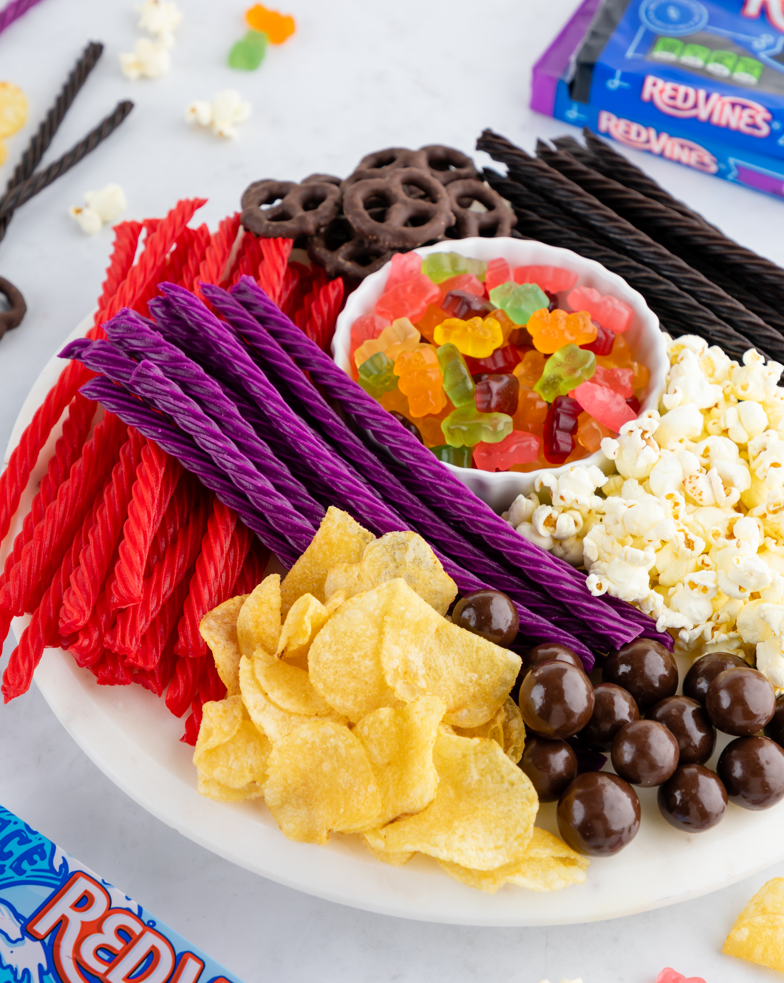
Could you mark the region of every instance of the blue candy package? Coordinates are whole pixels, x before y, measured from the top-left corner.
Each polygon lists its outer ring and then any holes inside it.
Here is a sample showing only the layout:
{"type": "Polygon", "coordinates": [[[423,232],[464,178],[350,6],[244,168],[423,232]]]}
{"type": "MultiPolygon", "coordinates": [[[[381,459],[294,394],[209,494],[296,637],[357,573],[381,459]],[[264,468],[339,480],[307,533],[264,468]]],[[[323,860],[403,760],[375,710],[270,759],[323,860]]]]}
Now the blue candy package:
{"type": "Polygon", "coordinates": [[[627,146],[654,154],[706,173],[784,198],[784,0],[585,0],[534,68],[532,108],[578,126],[586,126],[627,146]]]}
{"type": "Polygon", "coordinates": [[[0,983],[241,983],[235,977],[140,906],[4,808],[0,807],[0,983]]]}

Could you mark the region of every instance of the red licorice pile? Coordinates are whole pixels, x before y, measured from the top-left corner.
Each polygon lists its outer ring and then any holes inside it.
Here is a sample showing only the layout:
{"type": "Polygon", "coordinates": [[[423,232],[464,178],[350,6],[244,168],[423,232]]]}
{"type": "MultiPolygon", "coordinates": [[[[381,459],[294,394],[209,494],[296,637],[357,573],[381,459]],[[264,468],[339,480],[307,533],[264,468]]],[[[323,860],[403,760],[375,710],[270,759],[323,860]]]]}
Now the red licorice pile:
{"type": "MultiPolygon", "coordinates": [[[[235,514],[155,444],[108,412],[96,420],[96,405],[77,392],[93,374],[76,361],[68,364],[29,424],[0,479],[0,538],[5,538],[41,451],[58,421],[63,420],[62,434],[0,577],[0,635],[5,641],[13,616],[33,615],[3,674],[2,692],[6,702],[27,691],[45,646],[64,647],[104,685],[140,684],[164,699],[169,710],[180,718],[190,709],[183,740],[195,745],[203,702],[222,699],[226,692],[198,630],[202,615],[233,595],[249,592],[262,579],[269,553],[235,514]]],[[[322,269],[290,261],[291,239],[261,240],[240,232],[239,213],[224,220],[213,235],[204,224],[193,230],[187,225],[204,200],[182,200],[164,219],[122,223],[115,227],[115,243],[89,339],[105,338],[102,325],[125,306],[145,315],[159,283],[167,280],[196,291],[198,282],[228,286],[244,275],[252,276],[305,333],[323,348],[329,343],[345,295],[342,279],[328,281],[322,269]]]]}

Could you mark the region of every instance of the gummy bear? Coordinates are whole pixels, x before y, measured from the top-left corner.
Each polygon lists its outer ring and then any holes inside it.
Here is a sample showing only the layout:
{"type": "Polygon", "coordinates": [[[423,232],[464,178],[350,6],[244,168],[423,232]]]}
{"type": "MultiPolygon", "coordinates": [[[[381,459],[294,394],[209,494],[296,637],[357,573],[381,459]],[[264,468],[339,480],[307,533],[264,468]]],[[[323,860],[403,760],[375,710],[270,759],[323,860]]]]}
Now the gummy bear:
{"type": "Polygon", "coordinates": [[[259,67],[265,55],[268,39],[265,33],[253,30],[249,30],[244,37],[234,44],[229,52],[228,63],[230,67],[241,70],[252,71],[259,67]]]}
{"type": "Polygon", "coordinates": [[[533,338],[525,327],[516,326],[510,334],[508,338],[509,343],[519,348],[529,349],[533,349],[533,338]]]}
{"type": "Polygon", "coordinates": [[[694,977],[688,978],[669,967],[662,970],[657,977],[656,983],[705,983],[705,979],[694,977]]]}
{"type": "Polygon", "coordinates": [[[413,351],[418,347],[420,340],[420,333],[407,318],[399,318],[385,328],[377,338],[366,341],[357,348],[354,357],[358,366],[372,355],[383,350],[393,362],[402,351],[413,351]]]}
{"type": "Polygon", "coordinates": [[[258,3],[244,12],[247,24],[254,30],[265,33],[272,44],[281,44],[296,31],[294,18],[289,15],[283,15],[276,11],[271,10],[258,3]]]}
{"type": "Polygon", "coordinates": [[[593,324],[597,332],[596,340],[581,346],[587,350],[592,352],[597,356],[606,356],[610,354],[612,350],[614,341],[616,336],[613,332],[605,328],[593,319],[593,324]]]}
{"type": "Polygon", "coordinates": [[[619,432],[622,425],[636,418],[638,414],[628,405],[623,397],[610,389],[591,382],[583,382],[570,393],[571,397],[578,402],[581,407],[599,422],[610,429],[615,433],[619,432]]]}
{"type": "Polygon", "coordinates": [[[483,281],[488,266],[485,261],[470,259],[456,252],[447,253],[432,253],[425,258],[422,264],[422,273],[427,275],[433,283],[439,284],[455,276],[462,274],[471,274],[483,281]]]}
{"type": "Polygon", "coordinates": [[[556,351],[546,362],[543,374],[533,388],[549,403],[558,395],[566,395],[580,384],[593,376],[596,371],[596,358],[594,354],[573,344],[568,344],[556,351]]]}
{"type": "Polygon", "coordinates": [[[503,333],[497,320],[489,316],[485,318],[474,317],[466,321],[456,318],[449,318],[436,327],[434,334],[436,344],[440,345],[450,342],[454,344],[462,354],[482,359],[489,356],[503,344],[503,333]]]}
{"type": "Polygon", "coordinates": [[[398,380],[394,373],[394,363],[388,358],[384,352],[377,352],[359,366],[359,383],[370,396],[377,398],[384,393],[398,387],[398,380]]]}
{"type": "Polygon", "coordinates": [[[473,446],[480,442],[496,443],[511,433],[513,424],[510,416],[500,413],[482,414],[472,404],[455,409],[442,423],[441,428],[447,443],[454,447],[465,446],[473,446]]]}
{"type": "Polygon", "coordinates": [[[377,302],[375,310],[378,315],[392,321],[398,318],[407,317],[414,323],[421,318],[428,306],[436,301],[439,296],[439,291],[436,285],[426,276],[419,274],[394,286],[383,294],[377,302]]]}
{"type": "Polygon", "coordinates": [[[399,285],[420,275],[422,262],[420,256],[413,252],[393,254],[389,264],[389,272],[385,286],[385,293],[399,285]]]}
{"type": "Polygon", "coordinates": [[[584,310],[604,327],[618,335],[624,332],[630,327],[634,312],[630,305],[612,296],[603,296],[594,288],[584,286],[575,288],[568,296],[567,301],[570,307],[576,310],[584,310]]]}
{"type": "Polygon", "coordinates": [[[427,308],[421,318],[416,322],[415,326],[428,341],[433,342],[435,329],[437,325],[447,318],[447,315],[439,306],[430,304],[427,308]]]}
{"type": "Polygon", "coordinates": [[[616,392],[625,399],[630,398],[633,394],[633,388],[632,384],[633,372],[632,368],[615,368],[609,369],[602,366],[597,366],[593,380],[597,385],[604,386],[616,392]]]}
{"type": "Polygon", "coordinates": [[[517,266],[513,271],[513,279],[520,284],[526,283],[538,285],[542,290],[554,294],[560,291],[571,289],[577,281],[578,275],[568,270],[557,267],[542,265],[517,266]]]}
{"type": "Polygon", "coordinates": [[[517,410],[520,386],[517,378],[512,374],[492,374],[482,376],[476,385],[475,404],[478,411],[487,413],[498,412],[513,416],[517,410]]]}
{"type": "Polygon", "coordinates": [[[413,435],[420,443],[424,443],[424,441],[421,433],[417,426],[403,414],[398,411],[392,410],[389,415],[391,416],[399,422],[403,428],[413,435]]]}
{"type": "Polygon", "coordinates": [[[650,379],[650,370],[644,365],[637,362],[632,362],[632,385],[634,390],[638,390],[643,389],[647,386],[650,379]]]}
{"type": "MultiPolygon", "coordinates": [[[[562,464],[573,451],[579,416],[581,408],[579,403],[569,396],[557,396],[550,406],[545,423],[543,444],[545,459],[552,464],[562,464]]],[[[582,385],[591,385],[589,382],[582,385]]]]}
{"type": "Polygon", "coordinates": [[[479,296],[464,290],[452,290],[444,296],[440,308],[445,311],[449,317],[465,320],[473,316],[484,317],[493,309],[491,304],[479,296]]]}
{"type": "Polygon", "coordinates": [[[613,437],[613,432],[601,424],[587,413],[583,412],[578,418],[578,425],[576,438],[579,445],[581,446],[590,454],[596,453],[600,448],[602,439],[613,437]]]}
{"type": "Polygon", "coordinates": [[[540,308],[531,316],[526,326],[533,339],[536,349],[546,354],[552,354],[565,345],[572,344],[579,346],[596,339],[597,331],[586,311],[568,313],[558,309],[551,312],[540,308]]]}
{"type": "Polygon", "coordinates": [[[442,282],[439,286],[442,301],[449,292],[456,290],[464,291],[485,299],[485,288],[483,284],[477,277],[472,274],[460,274],[442,282]]]}
{"type": "Polygon", "coordinates": [[[513,372],[521,357],[516,348],[510,344],[498,348],[489,356],[485,358],[476,358],[466,357],[466,362],[472,375],[487,374],[503,374],[513,372]]]}
{"type": "Polygon", "coordinates": [[[549,301],[546,294],[536,284],[517,284],[513,282],[507,282],[493,289],[490,293],[490,299],[493,304],[504,310],[509,317],[518,325],[526,325],[535,311],[548,307],[549,301]]]}
{"type": "Polygon", "coordinates": [[[459,467],[470,468],[472,463],[472,447],[454,447],[447,444],[441,444],[430,448],[436,457],[444,463],[450,464],[459,467]]]}
{"type": "Polygon", "coordinates": [[[513,370],[522,388],[533,389],[534,386],[542,376],[547,358],[544,354],[538,351],[534,350],[525,353],[519,364],[513,370]]]}
{"type": "Polygon", "coordinates": [[[527,464],[537,459],[541,443],[538,437],[528,432],[513,431],[506,437],[498,443],[490,443],[480,442],[473,448],[473,462],[477,468],[487,471],[507,471],[512,465],[527,464]]]}
{"type": "Polygon", "coordinates": [[[453,344],[449,343],[437,348],[437,356],[443,379],[443,387],[447,395],[456,408],[473,402],[476,389],[474,381],[461,354],[453,344]]]}
{"type": "Polygon", "coordinates": [[[504,340],[504,344],[509,343],[517,345],[520,347],[532,347],[532,342],[529,335],[527,342],[524,336],[519,336],[518,341],[513,340],[514,333],[522,331],[527,335],[527,330],[519,327],[501,308],[490,311],[493,318],[496,319],[501,327],[504,340]]]}
{"type": "Polygon", "coordinates": [[[355,352],[365,341],[376,340],[387,326],[388,322],[374,314],[360,316],[354,321],[351,328],[350,357],[352,364],[356,364],[355,359],[355,352]]]}
{"type": "Polygon", "coordinates": [[[407,397],[397,388],[387,391],[377,397],[379,403],[389,412],[396,412],[410,419],[412,416],[407,397]]]}
{"type": "Polygon", "coordinates": [[[415,351],[401,352],[394,365],[394,374],[399,377],[399,388],[408,397],[410,409],[413,417],[422,417],[429,413],[438,413],[444,406],[446,399],[442,385],[442,378],[436,351],[429,346],[419,348],[415,351]]]}
{"type": "Polygon", "coordinates": [[[489,260],[485,280],[485,287],[488,293],[497,286],[498,286],[513,279],[512,271],[507,261],[500,258],[489,260]]]}
{"type": "Polygon", "coordinates": [[[537,432],[545,422],[550,405],[533,389],[521,389],[518,398],[517,410],[513,416],[514,429],[532,432],[537,432]]]}
{"type": "Polygon", "coordinates": [[[425,416],[414,420],[422,435],[425,445],[431,448],[443,444],[444,438],[441,428],[441,424],[446,417],[453,411],[454,406],[447,397],[445,406],[438,414],[425,416]]]}

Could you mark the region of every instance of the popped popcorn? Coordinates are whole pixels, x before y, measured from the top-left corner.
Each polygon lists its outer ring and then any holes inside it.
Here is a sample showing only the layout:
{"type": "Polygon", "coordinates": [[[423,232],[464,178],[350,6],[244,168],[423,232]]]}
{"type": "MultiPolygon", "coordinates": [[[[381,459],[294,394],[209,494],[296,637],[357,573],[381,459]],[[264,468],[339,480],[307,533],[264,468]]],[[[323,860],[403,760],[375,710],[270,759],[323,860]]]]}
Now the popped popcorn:
{"type": "Polygon", "coordinates": [[[520,534],[587,571],[587,585],[594,595],[606,593],[630,602],[655,620],[659,631],[670,630],[684,650],[697,654],[719,649],[739,652],[770,678],[777,692],[784,692],[784,389],[779,384],[784,367],[750,350],[740,364],[701,339],[689,336],[667,341],[671,367],[658,413],[653,410],[623,426],[617,438],[604,438],[601,449],[617,472],[607,477],[597,469],[574,465],[558,477],[546,472],[537,477],[534,494],[516,499],[504,516],[520,534]]]}
{"type": "Polygon", "coordinates": [[[86,205],[82,207],[71,206],[69,213],[74,217],[84,232],[88,234],[94,234],[98,232],[104,223],[112,223],[128,205],[122,187],[116,184],[109,184],[98,191],[89,191],[84,194],[86,205]]]}
{"type": "Polygon", "coordinates": [[[195,101],[189,105],[186,111],[186,122],[211,128],[216,135],[230,140],[236,136],[236,124],[241,123],[248,119],[251,113],[251,104],[247,102],[242,102],[239,93],[234,90],[225,90],[216,94],[211,102],[203,101],[195,101]]]}
{"type": "Polygon", "coordinates": [[[139,23],[139,27],[161,40],[170,48],[174,42],[174,30],[179,24],[182,19],[182,13],[173,1],[167,0],[147,0],[140,9],[141,15],[139,23]]]}
{"type": "Polygon", "coordinates": [[[126,77],[131,80],[136,80],[140,78],[157,78],[169,71],[171,64],[169,45],[163,37],[152,41],[148,38],[141,38],[135,43],[134,53],[120,53],[121,70],[126,77]]]}

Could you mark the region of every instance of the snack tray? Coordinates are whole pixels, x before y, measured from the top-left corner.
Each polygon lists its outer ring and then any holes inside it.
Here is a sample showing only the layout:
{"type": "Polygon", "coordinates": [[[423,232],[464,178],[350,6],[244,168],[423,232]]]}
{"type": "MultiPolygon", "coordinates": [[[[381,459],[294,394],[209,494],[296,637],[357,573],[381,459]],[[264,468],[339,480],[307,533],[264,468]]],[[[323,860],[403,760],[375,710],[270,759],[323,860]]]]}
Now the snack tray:
{"type": "MultiPolygon", "coordinates": [[[[392,867],[373,858],[357,836],[334,835],[326,848],[287,841],[262,802],[218,803],[198,795],[191,748],[179,742],[184,722],[172,716],[161,701],[139,686],[99,686],[89,671],[80,669],[65,651],[47,649],[34,677],[36,684],[58,719],[90,759],[126,794],[161,821],[217,855],[272,880],[308,894],[368,911],[426,921],[483,926],[541,926],[601,920],[642,912],[709,893],[762,870],[784,858],[784,840],[781,836],[782,806],[756,813],[730,805],[722,823],[706,833],[691,835],[674,830],[658,813],[655,789],[639,789],[643,818],[639,835],[618,857],[592,861],[586,884],[550,894],[534,892],[508,885],[492,896],[453,881],[432,859],[417,856],[404,867],[392,867]]],[[[43,370],[24,403],[12,433],[6,459],[64,365],[55,355],[43,370]]],[[[3,562],[28,510],[61,428],[56,427],[40,458],[0,556],[3,562]]],[[[557,834],[554,804],[541,806],[537,824],[557,834]]],[[[92,321],[91,315],[62,343],[84,334],[92,321]]],[[[12,622],[17,638],[29,621],[28,616],[12,622]]],[[[728,739],[720,739],[717,754],[728,739]]]]}

